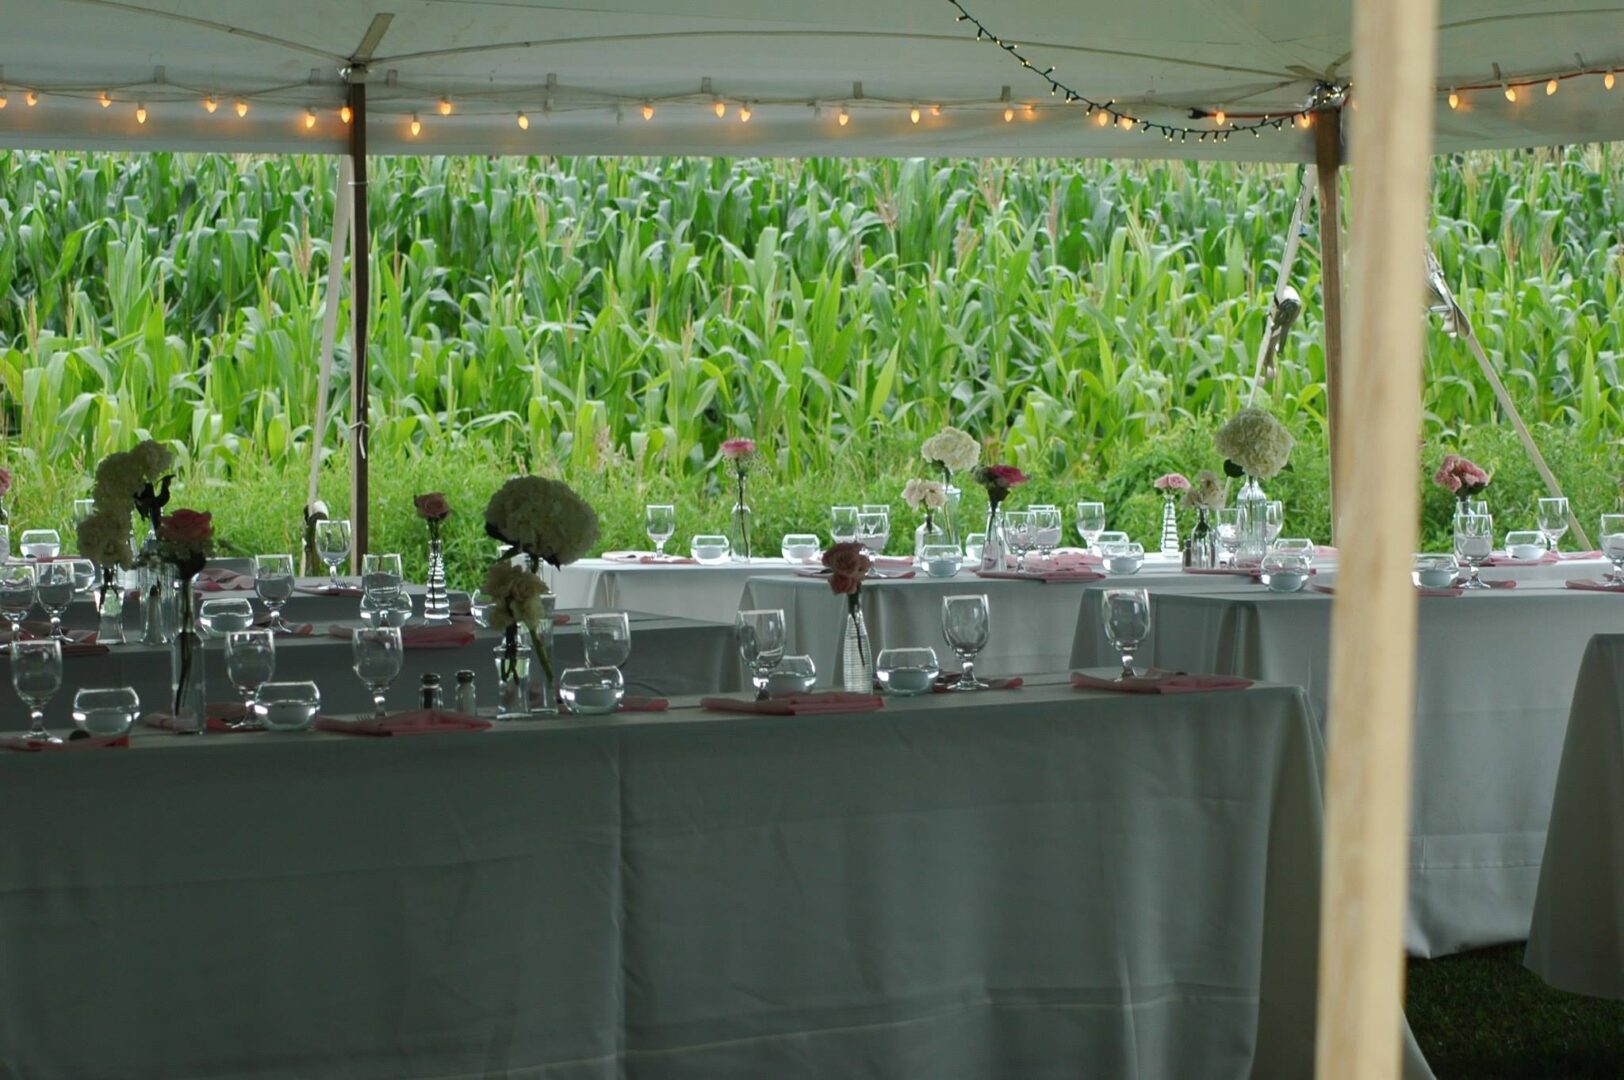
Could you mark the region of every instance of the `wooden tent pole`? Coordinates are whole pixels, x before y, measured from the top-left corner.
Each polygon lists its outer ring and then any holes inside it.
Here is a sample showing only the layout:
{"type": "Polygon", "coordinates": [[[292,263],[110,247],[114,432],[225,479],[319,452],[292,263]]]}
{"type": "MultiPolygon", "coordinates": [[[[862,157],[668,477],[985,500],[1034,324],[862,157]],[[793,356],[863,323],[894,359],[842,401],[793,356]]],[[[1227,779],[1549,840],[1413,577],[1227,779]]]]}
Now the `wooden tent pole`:
{"type": "Polygon", "coordinates": [[[1322,269],[1321,286],[1322,298],[1328,435],[1330,446],[1330,511],[1331,543],[1337,543],[1337,495],[1342,462],[1338,450],[1338,434],[1343,424],[1342,403],[1343,399],[1342,280],[1340,180],[1342,160],[1342,119],[1340,107],[1316,111],[1314,121],[1319,213],[1319,235],[1322,269]]]}
{"type": "Polygon", "coordinates": [[[1399,1075],[1404,964],[1402,933],[1406,905],[1417,603],[1409,576],[1418,533],[1418,500],[1414,495],[1421,417],[1422,326],[1415,309],[1424,287],[1424,248],[1433,118],[1438,0],[1362,0],[1353,6],[1353,71],[1358,110],[1352,117],[1352,252],[1343,390],[1347,424],[1337,432],[1343,469],[1338,586],[1333,608],[1325,844],[1318,985],[1316,1076],[1323,1080],[1389,1080],[1399,1075]]]}
{"type": "Polygon", "coordinates": [[[349,86],[349,102],[352,112],[349,136],[349,156],[353,171],[352,322],[351,393],[351,469],[352,572],[358,573],[362,557],[368,550],[369,487],[368,464],[368,333],[370,236],[367,191],[367,119],[365,82],[357,80],[349,86]]]}

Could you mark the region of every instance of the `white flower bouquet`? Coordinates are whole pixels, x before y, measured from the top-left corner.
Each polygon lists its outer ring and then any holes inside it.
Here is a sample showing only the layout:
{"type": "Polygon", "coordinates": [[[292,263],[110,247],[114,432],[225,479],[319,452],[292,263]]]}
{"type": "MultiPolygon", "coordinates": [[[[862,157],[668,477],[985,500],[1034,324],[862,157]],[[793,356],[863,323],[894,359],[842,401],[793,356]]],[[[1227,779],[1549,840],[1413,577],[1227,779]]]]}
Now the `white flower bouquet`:
{"type": "Polygon", "coordinates": [[[532,571],[543,561],[556,568],[577,561],[588,553],[599,537],[599,525],[595,511],[564,482],[535,476],[511,479],[492,496],[485,513],[486,531],[489,536],[510,546],[508,557],[522,553],[530,559],[532,571]]]}
{"type": "Polygon", "coordinates": [[[939,467],[944,475],[944,481],[948,480],[952,473],[968,471],[980,462],[981,444],[969,434],[953,426],[946,426],[922,444],[921,451],[924,460],[939,467]]]}
{"type": "Polygon", "coordinates": [[[1295,439],[1274,416],[1263,409],[1247,406],[1220,428],[1215,437],[1215,447],[1225,460],[1225,472],[1234,477],[1246,476],[1256,480],[1268,480],[1286,468],[1295,439]]]}

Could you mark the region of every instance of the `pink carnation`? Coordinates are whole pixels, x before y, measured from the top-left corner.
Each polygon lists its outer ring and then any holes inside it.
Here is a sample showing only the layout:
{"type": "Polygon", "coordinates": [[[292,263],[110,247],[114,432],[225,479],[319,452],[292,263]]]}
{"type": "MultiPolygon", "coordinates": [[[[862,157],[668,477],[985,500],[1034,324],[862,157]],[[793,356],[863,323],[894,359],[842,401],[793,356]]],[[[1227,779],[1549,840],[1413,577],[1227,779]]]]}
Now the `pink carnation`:
{"type": "Polygon", "coordinates": [[[196,547],[206,544],[213,536],[211,513],[186,509],[178,509],[162,517],[159,530],[159,537],[162,541],[192,547],[196,547]]]}
{"type": "Polygon", "coordinates": [[[822,565],[838,576],[854,577],[860,579],[871,569],[872,563],[861,544],[851,541],[834,544],[822,554],[822,565]]]}
{"type": "Polygon", "coordinates": [[[983,485],[1007,490],[1026,482],[1028,478],[1017,467],[1006,465],[990,465],[981,467],[977,472],[977,478],[983,485]]]}
{"type": "Polygon", "coordinates": [[[1486,471],[1466,458],[1451,454],[1445,456],[1434,476],[1434,482],[1459,497],[1477,495],[1489,485],[1490,478],[1486,471]]]}
{"type": "Polygon", "coordinates": [[[0,498],[8,493],[11,488],[13,480],[12,474],[10,470],[0,466],[0,498]]]}
{"type": "Polygon", "coordinates": [[[1165,492],[1170,491],[1188,491],[1191,485],[1188,479],[1180,473],[1169,473],[1158,477],[1153,484],[1156,490],[1165,492]]]}
{"type": "Polygon", "coordinates": [[[746,438],[737,438],[724,441],[721,445],[720,450],[723,457],[731,461],[735,461],[755,454],[756,448],[754,441],[746,438]]]}
{"type": "Polygon", "coordinates": [[[443,493],[433,492],[414,496],[414,506],[419,517],[429,521],[441,521],[450,515],[451,509],[448,501],[443,493]]]}

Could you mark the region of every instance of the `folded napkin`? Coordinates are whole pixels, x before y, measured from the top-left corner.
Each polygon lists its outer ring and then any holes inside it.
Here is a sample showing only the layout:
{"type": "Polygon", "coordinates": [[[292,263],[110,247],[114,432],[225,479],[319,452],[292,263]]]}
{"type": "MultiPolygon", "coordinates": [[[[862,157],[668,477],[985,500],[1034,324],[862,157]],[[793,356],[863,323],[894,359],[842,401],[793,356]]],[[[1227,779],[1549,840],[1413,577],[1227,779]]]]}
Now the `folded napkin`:
{"type": "Polygon", "coordinates": [[[833,691],[818,693],[789,695],[764,701],[706,697],[700,703],[707,710],[783,716],[795,715],[837,714],[876,711],[884,708],[884,699],[877,695],[833,691]]]}
{"type": "Polygon", "coordinates": [[[1097,568],[1103,565],[1103,557],[1098,554],[1071,550],[1056,550],[1049,558],[1051,568],[1057,570],[1075,569],[1085,567],[1097,568]]]}
{"type": "Polygon", "coordinates": [[[879,555],[870,557],[873,567],[877,569],[907,569],[914,567],[914,560],[910,557],[895,557],[879,555]]]}
{"type": "Polygon", "coordinates": [[[642,565],[699,565],[698,560],[691,557],[672,555],[658,555],[652,552],[624,551],[606,552],[602,557],[607,561],[631,563],[642,565]]]}
{"type": "Polygon", "coordinates": [[[70,737],[58,743],[30,741],[25,734],[0,736],[0,749],[25,752],[45,752],[100,749],[107,748],[126,748],[130,745],[128,734],[102,736],[70,737]]]}
{"type": "MultiPolygon", "coordinates": [[[[209,702],[206,711],[206,730],[211,733],[238,733],[263,729],[256,727],[234,727],[230,725],[244,719],[248,712],[242,703],[223,702],[209,702]]],[[[144,713],[141,722],[146,727],[165,731],[192,730],[179,728],[173,715],[166,711],[144,713]]]]}
{"type": "MultiPolygon", "coordinates": [[[[469,627],[453,623],[429,626],[410,626],[401,628],[403,647],[411,649],[447,649],[460,648],[472,643],[476,637],[475,631],[469,627]]],[[[334,624],[329,629],[329,635],[344,639],[352,639],[356,628],[334,624]]]]}
{"type": "Polygon", "coordinates": [[[1251,680],[1235,676],[1176,673],[1151,668],[1142,675],[1123,679],[1098,676],[1083,672],[1072,672],[1071,683],[1074,688],[1146,694],[1172,694],[1244,689],[1252,685],[1251,680]]]}
{"type": "Polygon", "coordinates": [[[298,586],[296,591],[309,595],[329,597],[354,598],[360,598],[364,596],[364,591],[360,586],[341,584],[336,586],[329,584],[310,586],[298,586]]]}
{"type": "Polygon", "coordinates": [[[384,737],[487,730],[493,724],[488,720],[440,710],[423,710],[419,709],[379,719],[339,720],[327,717],[319,717],[314,724],[318,730],[358,735],[384,737]]]}
{"type": "Polygon", "coordinates": [[[616,709],[620,712],[666,712],[670,706],[669,699],[657,697],[646,697],[624,696],[616,709]]]}
{"type": "Polygon", "coordinates": [[[1553,565],[1560,561],[1558,556],[1552,552],[1532,559],[1513,558],[1505,554],[1492,555],[1481,564],[1484,567],[1494,567],[1505,568],[1553,565]]]}
{"type": "MultiPolygon", "coordinates": [[[[1024,680],[1021,676],[1005,677],[997,677],[977,676],[978,680],[992,690],[1012,690],[1022,688],[1024,680]]],[[[962,678],[961,673],[951,673],[939,676],[932,688],[933,693],[948,693],[962,678]]]]}
{"type": "Polygon", "coordinates": [[[1608,580],[1586,579],[1570,579],[1565,582],[1566,588],[1584,591],[1613,592],[1624,593],[1624,583],[1615,582],[1608,580]]]}
{"type": "Polygon", "coordinates": [[[1021,570],[976,570],[976,576],[989,579],[1001,579],[1035,581],[1045,583],[1088,583],[1104,580],[1105,575],[1086,569],[1049,570],[1047,571],[1021,570]]]}
{"type": "Polygon", "coordinates": [[[1557,561],[1563,561],[1601,560],[1604,556],[1602,551],[1597,550],[1581,552],[1557,552],[1557,561]]]}
{"type": "Polygon", "coordinates": [[[198,574],[194,580],[194,590],[204,592],[241,591],[253,591],[255,587],[255,578],[224,568],[206,568],[198,574]]]}

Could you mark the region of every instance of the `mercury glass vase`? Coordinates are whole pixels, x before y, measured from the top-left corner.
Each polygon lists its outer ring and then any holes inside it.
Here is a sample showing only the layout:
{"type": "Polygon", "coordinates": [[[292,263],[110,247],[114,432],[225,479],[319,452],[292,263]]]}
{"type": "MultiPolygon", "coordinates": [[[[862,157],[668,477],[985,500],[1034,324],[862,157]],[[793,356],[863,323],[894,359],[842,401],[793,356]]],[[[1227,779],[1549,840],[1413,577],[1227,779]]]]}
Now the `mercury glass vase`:
{"type": "Polygon", "coordinates": [[[1164,496],[1160,545],[1160,551],[1162,555],[1177,556],[1181,550],[1175,503],[1172,493],[1168,492],[1164,496]]]}
{"type": "Polygon", "coordinates": [[[451,617],[442,540],[437,536],[432,536],[429,548],[424,606],[424,622],[430,625],[441,625],[450,623],[451,617]]]}
{"type": "Polygon", "coordinates": [[[848,692],[868,694],[873,692],[873,666],[874,658],[862,610],[854,603],[848,607],[847,615],[843,622],[841,650],[842,672],[842,688],[848,692]]]}
{"type": "Polygon", "coordinates": [[[1240,511],[1239,537],[1236,552],[1236,564],[1240,566],[1259,566],[1267,553],[1268,543],[1267,497],[1258,481],[1249,476],[1237,497],[1236,504],[1240,511]]]}

